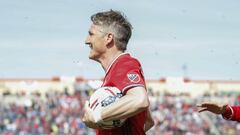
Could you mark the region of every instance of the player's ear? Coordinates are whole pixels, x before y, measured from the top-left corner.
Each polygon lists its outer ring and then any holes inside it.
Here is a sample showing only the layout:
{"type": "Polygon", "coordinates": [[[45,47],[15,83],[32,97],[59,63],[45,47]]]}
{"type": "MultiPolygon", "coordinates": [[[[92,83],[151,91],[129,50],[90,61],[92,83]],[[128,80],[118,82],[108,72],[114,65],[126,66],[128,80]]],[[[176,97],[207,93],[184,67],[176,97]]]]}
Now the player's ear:
{"type": "Polygon", "coordinates": [[[107,44],[111,44],[109,43],[113,42],[114,37],[113,33],[109,32],[111,33],[109,33],[105,36],[107,44]]]}

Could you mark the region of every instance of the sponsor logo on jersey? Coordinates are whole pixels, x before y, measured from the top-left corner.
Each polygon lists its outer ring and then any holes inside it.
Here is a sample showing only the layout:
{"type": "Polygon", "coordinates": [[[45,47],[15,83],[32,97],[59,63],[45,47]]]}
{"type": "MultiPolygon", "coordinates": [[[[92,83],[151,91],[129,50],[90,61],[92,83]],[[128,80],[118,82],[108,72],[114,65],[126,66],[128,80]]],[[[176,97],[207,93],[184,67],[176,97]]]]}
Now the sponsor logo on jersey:
{"type": "Polygon", "coordinates": [[[128,79],[132,82],[136,83],[140,81],[140,78],[138,74],[127,74],[128,79]]]}

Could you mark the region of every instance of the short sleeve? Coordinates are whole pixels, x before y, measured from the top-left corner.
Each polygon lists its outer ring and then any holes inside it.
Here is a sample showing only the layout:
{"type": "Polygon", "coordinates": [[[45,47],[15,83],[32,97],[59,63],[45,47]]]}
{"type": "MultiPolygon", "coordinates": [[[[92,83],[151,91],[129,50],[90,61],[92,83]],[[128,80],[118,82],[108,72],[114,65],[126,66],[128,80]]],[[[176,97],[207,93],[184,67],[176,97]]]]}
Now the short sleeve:
{"type": "Polygon", "coordinates": [[[113,80],[114,85],[118,87],[123,93],[124,95],[130,88],[137,87],[145,87],[145,82],[141,66],[139,62],[137,60],[133,59],[125,62],[118,65],[117,66],[118,68],[114,70],[114,75],[111,76],[114,78],[110,78],[113,80]]]}

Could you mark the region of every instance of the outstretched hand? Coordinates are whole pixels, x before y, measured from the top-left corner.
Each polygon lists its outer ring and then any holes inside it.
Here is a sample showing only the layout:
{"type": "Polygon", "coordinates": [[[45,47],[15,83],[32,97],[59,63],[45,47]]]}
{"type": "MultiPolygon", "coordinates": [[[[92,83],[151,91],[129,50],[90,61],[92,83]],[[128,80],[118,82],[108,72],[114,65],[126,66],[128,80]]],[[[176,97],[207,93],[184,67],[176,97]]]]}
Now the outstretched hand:
{"type": "Polygon", "coordinates": [[[215,103],[205,102],[206,103],[202,103],[196,106],[201,109],[198,110],[198,112],[202,112],[207,111],[211,112],[215,114],[223,114],[225,111],[224,105],[219,105],[215,103]]]}

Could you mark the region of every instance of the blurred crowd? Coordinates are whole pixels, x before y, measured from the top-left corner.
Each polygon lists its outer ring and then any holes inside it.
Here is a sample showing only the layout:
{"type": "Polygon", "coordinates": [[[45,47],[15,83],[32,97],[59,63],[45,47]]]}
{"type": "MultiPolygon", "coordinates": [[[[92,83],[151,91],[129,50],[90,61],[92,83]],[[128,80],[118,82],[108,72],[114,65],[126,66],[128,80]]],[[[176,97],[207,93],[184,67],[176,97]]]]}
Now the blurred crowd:
{"type": "Polygon", "coordinates": [[[156,135],[160,133],[163,135],[203,135],[205,134],[210,135],[210,126],[205,120],[201,118],[197,111],[193,100],[190,100],[188,96],[178,96],[167,94],[169,95],[161,96],[150,96],[152,114],[153,116],[155,121],[155,125],[150,134],[156,135]]]}
{"type": "Polygon", "coordinates": [[[199,97],[193,98],[190,95],[184,94],[177,95],[173,94],[166,94],[162,95],[158,94],[150,94],[149,98],[150,98],[152,114],[154,118],[155,122],[155,126],[148,133],[148,135],[159,135],[157,134],[165,135],[240,135],[240,124],[236,122],[228,121],[224,120],[221,116],[217,116],[210,113],[198,113],[197,106],[196,108],[197,103],[200,103],[204,101],[210,101],[214,100],[215,102],[232,101],[236,101],[236,96],[230,95],[218,95],[216,94],[212,96],[207,95],[203,95],[199,97]]]}
{"type": "MultiPolygon", "coordinates": [[[[3,135],[90,135],[95,134],[93,130],[86,127],[81,120],[83,113],[83,105],[86,99],[88,99],[89,91],[77,91],[73,94],[69,94],[68,92],[50,92],[45,95],[41,95],[38,93],[27,95],[23,93],[15,95],[10,94],[1,96],[0,111],[0,134],[3,135]]],[[[149,97],[151,104],[151,111],[155,121],[155,125],[151,130],[146,133],[149,135],[216,135],[240,135],[240,124],[233,122],[224,120],[221,116],[217,116],[206,113],[198,113],[197,111],[196,104],[202,101],[212,99],[217,100],[221,100],[224,98],[228,101],[232,101],[236,105],[239,99],[235,96],[229,95],[228,96],[218,95],[211,96],[205,95],[195,98],[193,98],[186,94],[179,94],[175,95],[171,94],[165,94],[153,93],[149,92],[149,97]]]]}
{"type": "Polygon", "coordinates": [[[71,95],[66,92],[64,93],[55,92],[53,93],[47,93],[43,98],[37,93],[26,96],[25,94],[17,95],[8,95],[2,98],[7,101],[9,98],[16,97],[16,103],[1,103],[0,110],[0,134],[3,135],[46,135],[44,134],[51,135],[78,135],[91,134],[92,131],[87,129],[81,120],[81,116],[83,115],[83,105],[85,101],[85,97],[84,99],[78,91],[72,95],[71,95]],[[21,101],[23,103],[17,103],[21,101]]]}

